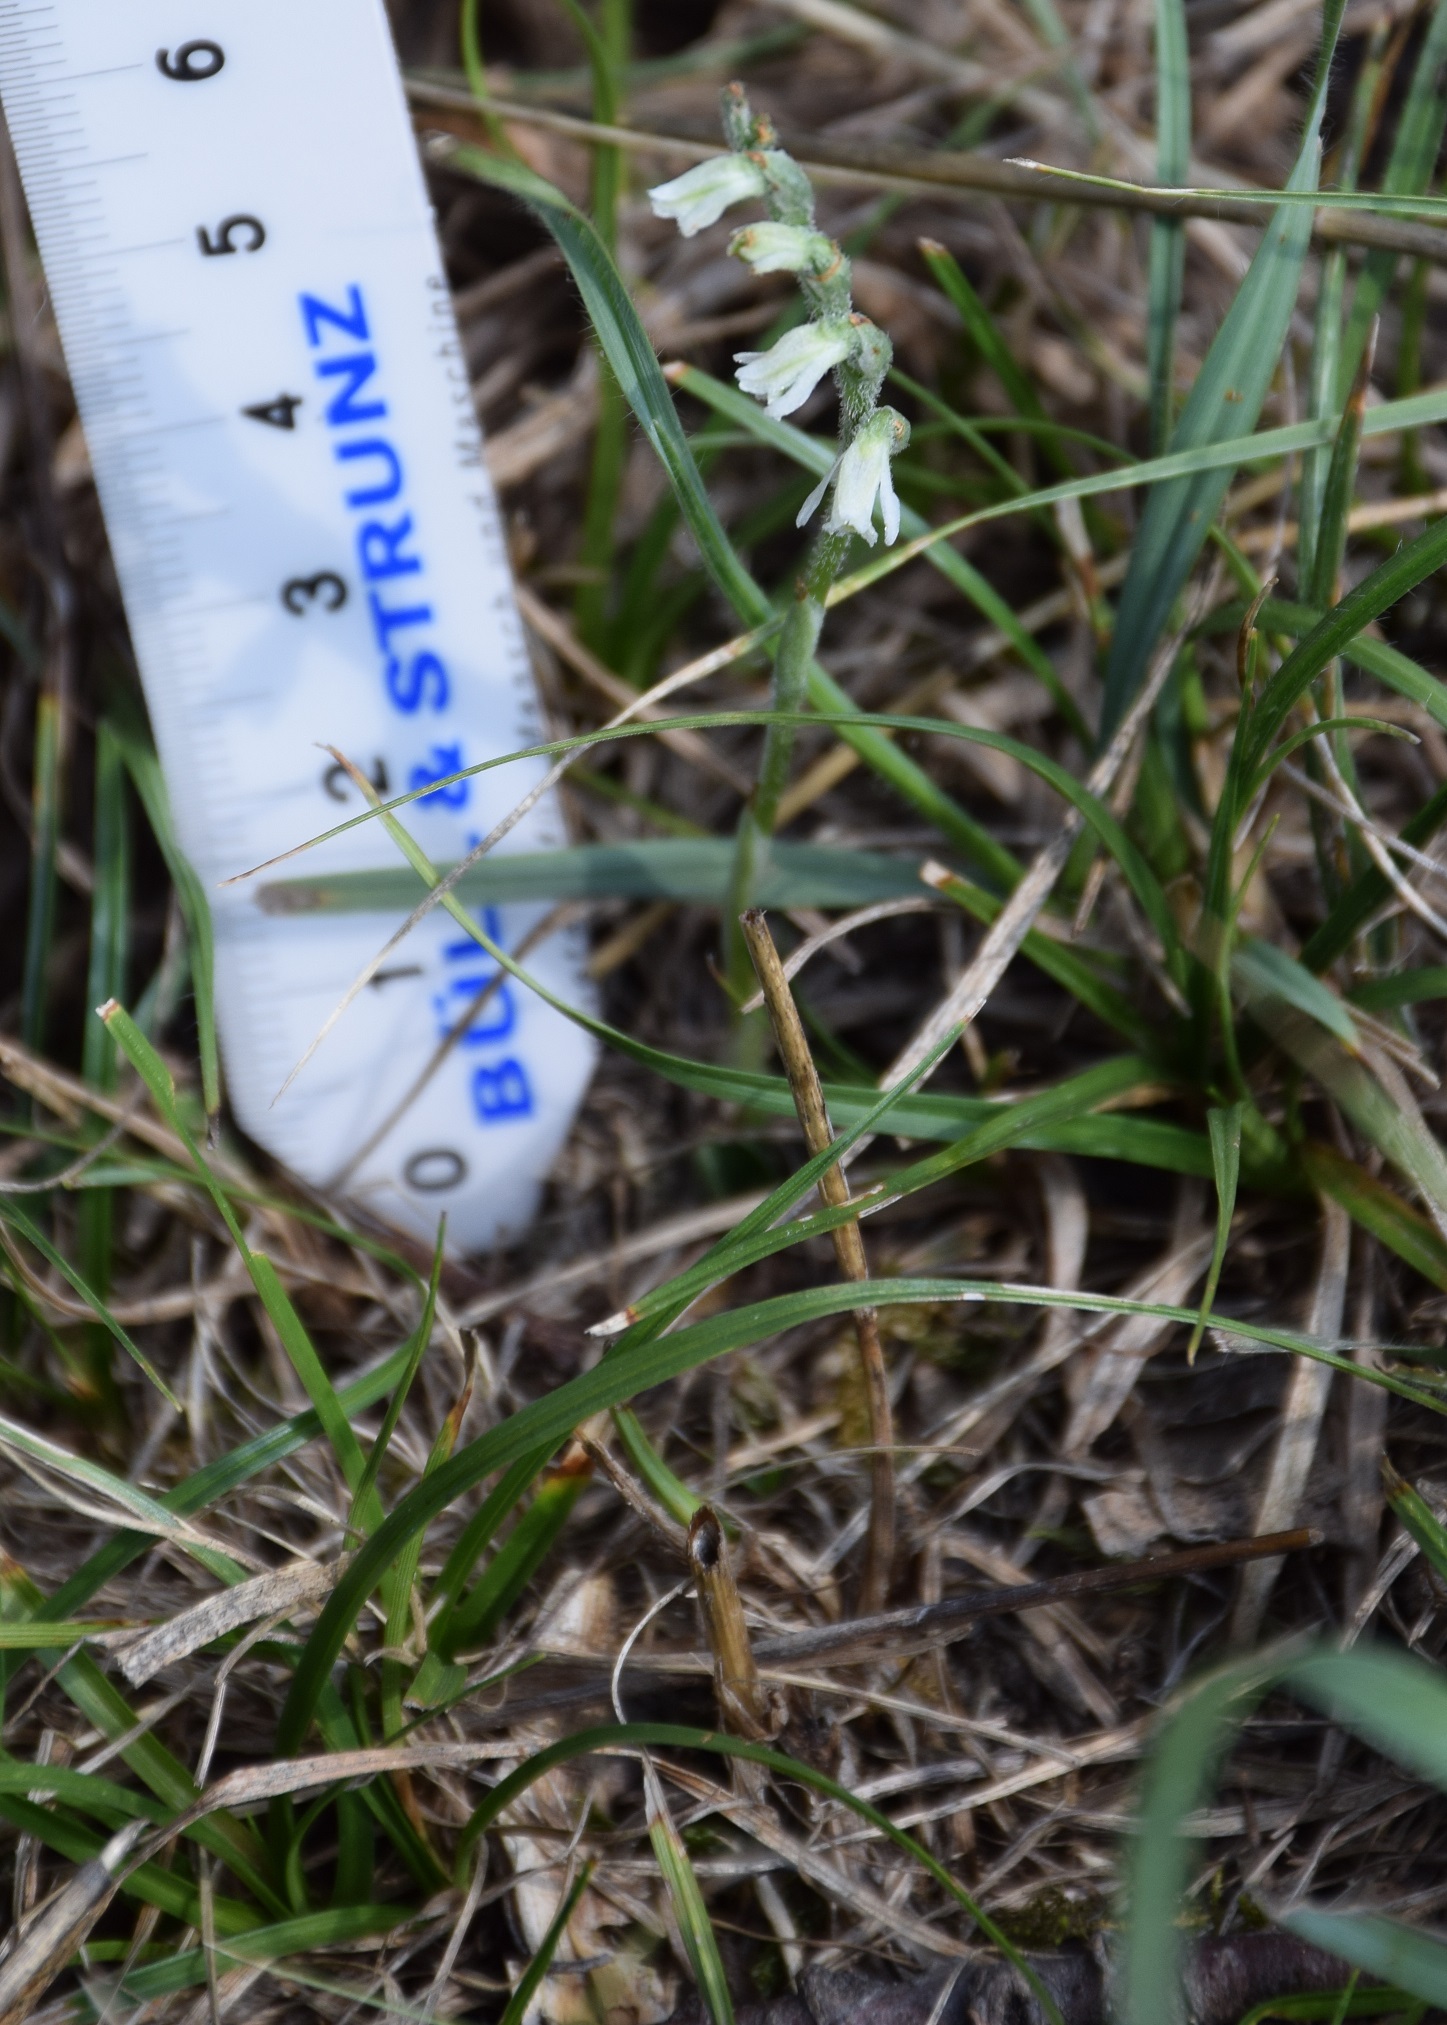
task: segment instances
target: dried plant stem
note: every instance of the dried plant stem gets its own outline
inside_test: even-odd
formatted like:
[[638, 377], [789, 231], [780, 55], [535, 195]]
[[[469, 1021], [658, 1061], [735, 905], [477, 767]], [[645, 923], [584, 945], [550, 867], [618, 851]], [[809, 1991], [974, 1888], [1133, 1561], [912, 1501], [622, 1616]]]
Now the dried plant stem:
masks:
[[728, 1729], [758, 1742], [774, 1735], [767, 1696], [757, 1670], [721, 1524], [711, 1507], [701, 1506], [688, 1529], [687, 1552], [713, 1661], [720, 1716]]
[[[895, 1535], [895, 1491], [892, 1413], [875, 1309], [856, 1310], [855, 1323], [868, 1406], [872, 1452], [872, 1502], [860, 1604], [866, 1612], [880, 1609], [887, 1595]], [[762, 910], [750, 908], [741, 917], [741, 929], [763, 993], [805, 1140], [811, 1155], [825, 1151], [834, 1138], [819, 1078], [786, 976]], [[831, 1233], [841, 1274], [850, 1281], [867, 1280], [868, 1268], [858, 1222], [849, 1222]], [[851, 1198], [844, 1172], [836, 1163], [820, 1176], [819, 1193], [829, 1206], [844, 1206]]]
[[[972, 150], [911, 148], [796, 132], [791, 152], [812, 181], [938, 198], [948, 190], [982, 192], [1020, 202], [1068, 201], [1071, 205], [1254, 225], [1266, 222], [1261, 206], [1228, 195], [1188, 194], [1136, 184], [1093, 185], [1043, 168], [1028, 168]], [[717, 142], [699, 136], [606, 125], [576, 115], [523, 101], [492, 98], [490, 107], [507, 122], [594, 144], [693, 161], [708, 160], [723, 152]], [[1381, 247], [1447, 265], [1447, 233], [1435, 226], [1326, 205], [1313, 215], [1314, 242]], [[419, 114], [426, 113], [425, 127], [479, 140], [479, 117], [469, 93], [411, 76], [406, 86], [410, 103]]]

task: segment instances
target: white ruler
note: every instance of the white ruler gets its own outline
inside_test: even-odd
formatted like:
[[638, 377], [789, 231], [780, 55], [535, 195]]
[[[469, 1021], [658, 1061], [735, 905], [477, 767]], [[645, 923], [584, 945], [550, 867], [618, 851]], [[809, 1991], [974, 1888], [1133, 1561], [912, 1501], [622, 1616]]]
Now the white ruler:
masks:
[[[390, 794], [537, 741], [539, 717], [466, 372], [381, 0], [0, 0], [0, 88], [64, 344], [182, 844], [213, 893], [218, 1019], [230, 1100], [242, 1127], [312, 1185], [341, 1191], [381, 1219], [431, 1238], [445, 1208], [452, 1250], [482, 1246], [526, 1223], [588, 1079], [593, 1051], [579, 1031], [511, 980], [501, 984], [381, 1142], [364, 1151], [489, 980], [489, 959], [439, 910], [400, 947], [279, 1103], [275, 1095], [348, 984], [397, 923], [387, 915], [267, 918], [245, 887], [215, 890], [218, 881], [327, 829], [361, 804], [318, 742], [337, 745]], [[505, 767], [411, 806], [408, 824], [433, 861], [456, 860], [525, 793], [542, 763]], [[375, 822], [297, 864], [319, 872], [401, 862]], [[529, 962], [566, 999], [584, 997], [576, 947], [554, 937]], [[562, 841], [556, 809], [542, 803], [509, 840], [534, 851]], [[541, 910], [507, 907], [486, 923], [512, 949]]]

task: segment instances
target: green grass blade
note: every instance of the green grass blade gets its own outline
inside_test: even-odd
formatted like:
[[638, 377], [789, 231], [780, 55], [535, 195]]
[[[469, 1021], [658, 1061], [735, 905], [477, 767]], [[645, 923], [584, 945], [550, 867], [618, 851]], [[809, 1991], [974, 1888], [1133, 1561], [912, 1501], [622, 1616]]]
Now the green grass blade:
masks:
[[[833, 1283], [754, 1303], [637, 1343], [625, 1334], [599, 1365], [534, 1400], [460, 1450], [411, 1491], [358, 1550], [324, 1607], [294, 1674], [277, 1733], [277, 1755], [291, 1756], [301, 1747], [330, 1669], [366, 1598], [407, 1542], [446, 1508], [496, 1471], [542, 1449], [550, 1452], [581, 1423], [713, 1359], [809, 1323], [869, 1305], [899, 1306], [984, 1300], [1115, 1315], [1146, 1314], [1192, 1327], [1198, 1318], [1195, 1308], [991, 1281], [943, 1278]], [[1308, 1357], [1439, 1412], [1447, 1410], [1429, 1389], [1389, 1372], [1370, 1372], [1307, 1337], [1230, 1318], [1218, 1318], [1235, 1336]]]
[[[718, 906], [727, 899], [732, 843], [711, 836], [566, 846], [549, 852], [489, 853], [463, 876], [454, 891], [469, 906], [592, 897], [672, 900]], [[917, 862], [831, 846], [770, 840], [762, 847], [758, 874], [759, 904], [779, 910], [792, 907], [851, 908], [919, 891]], [[401, 867], [338, 874], [315, 881], [283, 881], [264, 889], [265, 903], [278, 911], [390, 911], [411, 906], [417, 898], [416, 876]]]
[[1205, 1320], [1213, 1305], [1228, 1245], [1240, 1174], [1243, 1104], [1239, 1102], [1225, 1108], [1213, 1108], [1208, 1111], [1207, 1119], [1217, 1200], [1217, 1223], [1212, 1255], [1201, 1303], [1200, 1315], [1188, 1345], [1188, 1355], [1193, 1358], [1205, 1330]]
[[[1447, 120], [1447, 5], [1440, 0], [1433, 10], [1402, 108], [1382, 185], [1383, 195], [1415, 195], [1430, 188]], [[1400, 262], [1396, 251], [1374, 247], [1365, 254], [1358, 277], [1338, 370], [1338, 399], [1356, 375], [1373, 321], [1379, 314]]]
[[54, 1246], [20, 1204], [16, 1197], [0, 1195], [0, 1220], [32, 1246], [62, 1277], [93, 1312], [109, 1333], [168, 1402], [179, 1409], [179, 1403], [163, 1377], [116, 1319], [101, 1296], [58, 1248]]
[[1378, 1915], [1319, 1911], [1307, 1908], [1287, 1913], [1282, 1922], [1288, 1931], [1398, 1989], [1409, 1992], [1436, 2008], [1447, 2004], [1447, 1943]]
[[209, 899], [204, 886], [183, 852], [175, 830], [168, 793], [155, 749], [143, 728], [112, 719], [111, 728], [166, 864], [185, 922], [190, 945], [190, 966], [197, 1024], [203, 1101], [208, 1120], [218, 1116], [221, 1102], [220, 1060], [216, 1034], [214, 987], [214, 932]]
[[474, 1587], [436, 1621], [428, 1646], [449, 1663], [461, 1649], [486, 1645], [529, 1583], [560, 1536], [577, 1501], [590, 1479], [586, 1468], [563, 1467], [543, 1481], [526, 1513], [521, 1517]]
[[1061, 2025], [1060, 2012], [1018, 1950], [944, 1865], [888, 1816], [819, 1769], [764, 1744], [678, 1724], [639, 1722], [591, 1727], [542, 1748], [497, 1784], [474, 1812], [459, 1842], [457, 1869], [463, 1872], [477, 1838], [500, 1820], [512, 1803], [555, 1767], [606, 1749], [627, 1752], [663, 1748], [707, 1752], [760, 1765], [785, 1781], [799, 1783], [841, 1805], [914, 1860], [978, 1926], [987, 1939], [1016, 1966], [1038, 1996], [1047, 2019]]
[[578, 286], [596, 336], [624, 394], [667, 473], [706, 567], [735, 609], [754, 625], [771, 616], [771, 605], [745, 571], [723, 529], [699, 474], [651, 345], [614, 264], [593, 226], [555, 187], [520, 163], [462, 144], [448, 149], [448, 165], [512, 194], [529, 206], [556, 238]]
[[1393, 1011], [1406, 1006], [1447, 998], [1447, 966], [1436, 965], [1409, 969], [1390, 976], [1363, 981], [1352, 985], [1349, 995], [1351, 1002], [1371, 1012]]
[[936, 240], [926, 239], [919, 241], [919, 251], [935, 283], [960, 316], [967, 335], [1019, 414], [1043, 422], [1047, 419], [1033, 383], [1004, 338], [989, 311], [951, 252]]
[[61, 708], [57, 696], [43, 689], [36, 700], [31, 801], [29, 890], [24, 944], [21, 996], [21, 1037], [29, 1048], [38, 1051], [43, 1047], [48, 995], [48, 975], [54, 934], [63, 753]]
[[695, 1982], [712, 2025], [734, 2025], [734, 2013], [722, 1960], [704, 1899], [684, 1845], [670, 1817], [658, 1777], [645, 1760], [645, 1787], [648, 1797], [648, 1834]]
[[[357, 1438], [316, 1351], [269, 1258], [249, 1247], [227, 1196], [202, 1155], [181, 1114], [171, 1074], [124, 1008], [113, 1002], [100, 1011], [123, 1053], [142, 1079], [162, 1119], [182, 1140], [201, 1180], [226, 1225], [266, 1311], [326, 1431], [349, 1487], [355, 1491], [366, 1467]], [[381, 1515], [374, 1493], [368, 1501], [368, 1522]]]
[[[1174, 420], [1175, 331], [1184, 279], [1185, 243], [1184, 221], [1158, 217], [1151, 222], [1148, 261], [1147, 361], [1151, 409], [1151, 447], [1157, 453], [1166, 450]], [[1182, 184], [1189, 176], [1191, 132], [1191, 99], [1189, 49], [1183, 0], [1154, 0], [1157, 178], [1164, 185]]]
[[1401, 1524], [1414, 1539], [1439, 1579], [1447, 1581], [1447, 1529], [1420, 1493], [1398, 1473], [1384, 1457], [1381, 1465], [1386, 1497]]
[[[1321, 259], [1308, 396], [1309, 412], [1313, 419], [1326, 420], [1342, 406], [1337, 397], [1344, 330], [1344, 299], [1347, 265], [1346, 248], [1334, 245]], [[1337, 162], [1336, 183], [1341, 188], [1355, 188], [1362, 155], [1374, 120], [1387, 41], [1385, 22], [1373, 30], [1355, 82], [1347, 131]], [[1318, 528], [1321, 522], [1328, 461], [1325, 449], [1317, 446], [1303, 457], [1298, 490], [1298, 583], [1313, 579]]]
[[1355, 1221], [1435, 1286], [1447, 1290], [1447, 1244], [1432, 1222], [1382, 1181], [1332, 1148], [1318, 1142], [1309, 1142], [1299, 1150], [1300, 1165], [1314, 1189], [1339, 1203]]
[[376, 1481], [409, 1392], [431, 1339], [443, 1261], [443, 1233], [439, 1230], [430, 1278], [418, 1326], [402, 1350], [405, 1360], [401, 1375], [352, 1496], [351, 1523], [354, 1529], [360, 1526], [364, 1514], [370, 1507]]
[[500, 2025], [522, 2025], [547, 1974], [572, 1915], [591, 1880], [593, 1865], [584, 1864], [560, 1904], [535, 1955], [529, 1963], [511, 1994], [501, 2016]]
[[[1179, 452], [1219, 441], [1254, 426], [1270, 385], [1290, 323], [1310, 237], [1311, 209], [1283, 204], [1268, 225], [1261, 244], [1204, 361], [1172, 437], [1172, 448]], [[1143, 514], [1119, 603], [1102, 704], [1102, 735], [1108, 735], [1121, 720], [1138, 688], [1171, 609], [1200, 553], [1230, 481], [1228, 469], [1155, 487]], [[1287, 188], [1304, 194], [1315, 188], [1319, 161], [1319, 128], [1325, 108], [1326, 83], [1341, 16], [1341, 0], [1328, 0], [1318, 75], [1303, 142]]]
[[[103, 719], [96, 731], [93, 847], [93, 886], [85, 1003], [90, 1007], [124, 994], [126, 987], [130, 889], [130, 859], [124, 762], [110, 725]], [[84, 1192], [76, 1213], [76, 1247], [85, 1276], [103, 1299], [108, 1293], [112, 1250], [114, 1199], [112, 1190], [99, 1187]], [[82, 1034], [82, 1075], [93, 1088], [109, 1093], [116, 1087], [115, 1047], [101, 1021], [87, 1019]], [[99, 1396], [114, 1412], [114, 1392], [109, 1344], [105, 1330], [99, 1325], [88, 1331], [86, 1362]]]
[[1248, 726], [1237, 736], [1246, 747], [1244, 773], [1248, 779], [1261, 766], [1270, 745], [1307, 689], [1332, 659], [1349, 651], [1364, 628], [1447, 561], [1447, 519], [1445, 515], [1386, 560], [1321, 619], [1258, 691]]

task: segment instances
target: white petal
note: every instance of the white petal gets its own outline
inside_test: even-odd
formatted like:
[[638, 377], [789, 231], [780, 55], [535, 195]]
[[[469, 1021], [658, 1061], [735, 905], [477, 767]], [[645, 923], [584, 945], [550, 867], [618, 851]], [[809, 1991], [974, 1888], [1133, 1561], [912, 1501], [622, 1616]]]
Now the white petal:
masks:
[[817, 485], [810, 493], [804, 502], [796, 518], [796, 527], [803, 527], [815, 514], [838, 470], [840, 460], [836, 457]]
[[890, 546], [897, 540], [900, 527], [900, 503], [894, 488], [890, 471], [887, 466], [879, 490], [883, 521], [885, 543]]

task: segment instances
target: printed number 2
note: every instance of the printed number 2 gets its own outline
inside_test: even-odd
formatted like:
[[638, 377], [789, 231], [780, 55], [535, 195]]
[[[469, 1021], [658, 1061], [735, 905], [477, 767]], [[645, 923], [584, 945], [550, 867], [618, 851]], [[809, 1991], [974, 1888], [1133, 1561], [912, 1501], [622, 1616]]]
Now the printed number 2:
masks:
[[156, 65], [163, 75], [175, 81], [204, 81], [217, 75], [225, 65], [224, 49], [212, 40], [191, 40], [178, 47], [174, 54], [164, 49], [156, 51]]
[[[222, 220], [213, 234], [209, 234], [205, 226], [197, 226], [197, 239], [202, 254], [211, 257], [235, 254], [242, 251], [254, 253], [264, 245], [266, 238], [265, 228], [260, 220], [249, 214], [234, 214]], [[235, 235], [247, 234], [247, 241], [244, 246], [237, 244]]]

